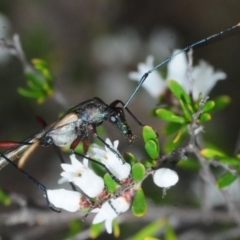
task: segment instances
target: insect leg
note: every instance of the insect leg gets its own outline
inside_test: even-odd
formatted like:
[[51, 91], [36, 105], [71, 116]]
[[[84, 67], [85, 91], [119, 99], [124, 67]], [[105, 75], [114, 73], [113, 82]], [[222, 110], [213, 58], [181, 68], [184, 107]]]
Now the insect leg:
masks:
[[46, 187], [30, 175], [27, 172], [20, 168], [13, 162], [4, 155], [5, 154], [0, 153], [1, 158], [2, 157], [10, 164], [19, 171], [23, 174], [34, 183], [44, 192], [46, 199], [48, 207], [53, 211], [57, 212], [61, 212], [60, 209], [57, 208], [53, 206], [53, 204], [49, 201], [47, 193], [47, 191]]
[[[144, 125], [133, 113], [128, 109], [130, 108], [125, 107], [126, 110], [129, 114], [139, 126], [143, 127]], [[125, 104], [120, 100], [116, 100], [109, 105], [115, 107], [116, 105], [120, 103], [124, 108]]]

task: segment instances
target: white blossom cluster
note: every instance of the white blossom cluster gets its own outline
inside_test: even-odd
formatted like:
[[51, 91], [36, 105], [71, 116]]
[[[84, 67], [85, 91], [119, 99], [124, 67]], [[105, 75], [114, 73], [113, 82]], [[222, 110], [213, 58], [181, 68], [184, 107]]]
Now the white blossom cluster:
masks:
[[[224, 80], [227, 76], [222, 70], [214, 71], [215, 68], [202, 59], [197, 66], [192, 67], [192, 70], [190, 74], [193, 81], [193, 83], [189, 82], [188, 69], [188, 63], [186, 53], [181, 53], [168, 62], [167, 69], [167, 74], [165, 80], [157, 71], [153, 71], [149, 76], [147, 80], [143, 84], [143, 86], [148, 92], [152, 97], [156, 98], [162, 95], [165, 91], [167, 87], [167, 81], [172, 79], [177, 81], [186, 91], [188, 93], [191, 91], [194, 100], [196, 100], [201, 92], [203, 97], [207, 96], [209, 93], [219, 80]], [[130, 72], [129, 77], [131, 80], [140, 81], [141, 77], [147, 72], [154, 67], [154, 56], [148, 56], [145, 63], [138, 63], [138, 72]], [[177, 53], [180, 50], [174, 50], [173, 54]]]
[[[127, 211], [130, 207], [135, 190], [133, 189], [126, 188], [126, 191], [122, 192], [117, 198], [113, 198], [107, 191], [104, 184], [104, 180], [100, 177], [89, 167], [88, 161], [85, 157], [82, 164], [74, 154], [70, 155], [71, 164], [61, 164], [62, 169], [64, 170], [61, 174], [62, 178], [59, 180], [59, 184], [66, 182], [70, 182], [77, 186], [82, 191], [80, 192], [63, 189], [48, 190], [47, 192], [49, 200], [55, 207], [64, 209], [70, 212], [74, 212], [86, 208], [91, 208], [91, 213], [97, 213], [93, 220], [93, 225], [101, 222], [105, 222], [105, 227], [108, 233], [112, 233], [112, 222], [119, 214]], [[117, 179], [121, 182], [131, 177], [131, 166], [127, 162], [123, 163], [108, 147], [104, 147], [104, 148], [94, 144], [91, 150], [88, 154], [89, 158], [99, 159], [113, 175]], [[176, 172], [169, 169], [163, 168], [152, 172], [153, 176], [153, 180], [156, 185], [163, 188], [168, 188], [176, 184], [178, 180], [178, 176]], [[105, 139], [107, 144], [116, 151], [118, 146], [119, 141], [115, 141], [112, 143], [109, 139]], [[93, 207], [93, 199], [97, 199], [99, 204]], [[104, 201], [100, 202], [102, 198]]]

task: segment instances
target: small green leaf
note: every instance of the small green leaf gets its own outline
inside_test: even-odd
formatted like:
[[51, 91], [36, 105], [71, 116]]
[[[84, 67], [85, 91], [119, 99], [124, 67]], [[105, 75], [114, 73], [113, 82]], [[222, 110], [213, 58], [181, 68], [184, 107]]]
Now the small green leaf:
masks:
[[192, 159], [188, 158], [187, 160], [183, 159], [179, 161], [178, 160], [177, 166], [184, 169], [191, 170], [199, 170], [201, 167], [199, 162], [194, 159]]
[[136, 163], [138, 162], [136, 158], [133, 154], [129, 152], [125, 152], [123, 156], [124, 160], [132, 166]]
[[188, 109], [189, 104], [185, 104], [183, 101], [183, 100], [180, 99], [179, 102], [183, 111], [185, 119], [186, 118], [189, 122], [192, 118], [192, 114], [189, 108]]
[[133, 199], [132, 206], [132, 211], [135, 216], [140, 217], [144, 215], [146, 213], [147, 209], [147, 205], [145, 196], [143, 191], [141, 187], [137, 189]]
[[169, 223], [170, 222], [166, 222], [165, 236], [165, 240], [177, 240], [176, 234], [175, 233], [172, 227]]
[[44, 68], [46, 69], [43, 69], [42, 73], [45, 78], [48, 82], [49, 84], [53, 79], [53, 77], [49, 69], [48, 68]]
[[153, 140], [150, 140], [146, 142], [144, 147], [150, 158], [155, 159], [159, 156], [159, 146], [157, 142]]
[[8, 206], [11, 202], [11, 200], [8, 194], [1, 189], [0, 190], [0, 201], [3, 205]]
[[114, 219], [112, 223], [113, 227], [113, 234], [115, 238], [118, 238], [120, 235], [120, 229], [119, 225], [117, 221], [117, 219]]
[[112, 178], [109, 174], [110, 173], [106, 173], [104, 176], [104, 182], [107, 189], [110, 193], [114, 193], [115, 189], [116, 191], [117, 185], [117, 184]]
[[161, 239], [153, 237], [145, 237], [144, 240], [161, 240]]
[[166, 121], [178, 123], [185, 123], [185, 121], [186, 121], [184, 117], [176, 114], [171, 111], [166, 109], [160, 108], [161, 109], [157, 109], [156, 112], [157, 116]]
[[168, 82], [168, 86], [171, 91], [175, 96], [176, 98], [181, 99], [186, 103], [190, 104], [191, 102], [191, 100], [189, 96], [185, 91], [183, 88], [177, 81], [173, 80], [169, 80]]
[[141, 181], [144, 177], [146, 172], [145, 169], [144, 165], [140, 163], [135, 163], [137, 164], [134, 164], [131, 171], [132, 171], [132, 176], [134, 181], [137, 182]]
[[163, 131], [164, 134], [171, 134], [179, 130], [182, 126], [182, 124], [172, 122], [168, 122], [164, 128]]
[[202, 110], [205, 112], [209, 111], [214, 108], [215, 104], [215, 102], [213, 101], [207, 101], [204, 105]]
[[230, 157], [218, 157], [218, 160], [229, 165], [234, 166], [239, 165], [240, 163], [239, 159]]
[[180, 140], [179, 138], [178, 141], [174, 141], [175, 138], [176, 140], [176, 135], [171, 136], [165, 141], [164, 148], [165, 152], [170, 152], [177, 148], [181, 143], [188, 135], [187, 134], [185, 130], [180, 136]]
[[39, 76], [38, 76], [32, 72], [29, 72], [25, 71], [24, 74], [26, 78], [40, 88], [41, 88], [44, 83], [43, 79], [40, 79]]
[[205, 113], [201, 114], [199, 118], [200, 122], [205, 122], [211, 120], [211, 115], [208, 113]]
[[214, 99], [215, 104], [214, 111], [219, 110], [223, 108], [228, 105], [231, 101], [230, 97], [226, 95], [221, 95], [223, 96], [220, 96]]
[[47, 67], [47, 65], [46, 61], [42, 60], [44, 59], [39, 59], [35, 58], [31, 60], [31, 61], [34, 66], [35, 69], [36, 67], [36, 69], [41, 71], [43, 69]]
[[23, 96], [33, 98], [38, 98], [45, 97], [45, 93], [41, 91], [33, 91], [22, 88], [18, 88], [18, 93]]
[[218, 179], [216, 184], [218, 188], [222, 188], [226, 187], [236, 180], [238, 176], [231, 174], [233, 173], [227, 172]]
[[104, 225], [104, 221], [96, 224], [92, 224], [90, 227], [90, 237], [93, 239], [97, 238], [100, 234], [102, 230]]
[[143, 127], [143, 131], [142, 131], [144, 142], [147, 142], [149, 140], [158, 140], [158, 136], [154, 129], [151, 127], [146, 125]]
[[142, 159], [141, 162], [144, 166], [145, 168], [149, 168], [153, 167], [156, 163], [156, 160], [152, 159]]
[[154, 238], [149, 237], [157, 234], [165, 225], [166, 220], [164, 219], [159, 219], [155, 221], [154, 221], [149, 224], [148, 224], [143, 227], [139, 229], [142, 229], [138, 231], [135, 235], [131, 237], [131, 240], [140, 240], [144, 239], [145, 240], [156, 239]]
[[177, 143], [181, 138], [182, 134], [186, 131], [186, 127], [185, 126], [183, 127], [178, 131], [173, 140], [173, 143]]
[[222, 152], [218, 150], [209, 148], [204, 148], [206, 149], [203, 149], [200, 151], [201, 155], [202, 155], [207, 158], [210, 159], [210, 158], [219, 157], [226, 157], [226, 155]]
[[[89, 163], [94, 172], [98, 175], [102, 177], [104, 177], [104, 176], [106, 173], [106, 169], [102, 166], [99, 164], [92, 161], [89, 162]], [[97, 162], [101, 162], [101, 161], [97, 159], [93, 159], [97, 161]]]
[[29, 88], [33, 91], [37, 91], [41, 90], [41, 88], [33, 83], [32, 81], [27, 80], [27, 84]]
[[71, 220], [68, 225], [69, 225], [69, 229], [67, 234], [66, 234], [65, 238], [70, 238], [74, 237], [77, 233], [79, 233], [82, 227], [82, 222], [78, 219], [79, 220], [73, 219], [75, 220]]

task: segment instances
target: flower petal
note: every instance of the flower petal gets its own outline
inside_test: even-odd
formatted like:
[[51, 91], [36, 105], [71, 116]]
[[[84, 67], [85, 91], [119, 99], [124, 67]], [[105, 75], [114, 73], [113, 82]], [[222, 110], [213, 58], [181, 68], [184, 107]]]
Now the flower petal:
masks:
[[80, 170], [84, 168], [83, 164], [77, 159], [75, 154], [71, 154], [70, 157], [72, 165], [75, 170]]
[[104, 188], [104, 183], [103, 179], [95, 174], [92, 170], [88, 169], [89, 170], [84, 171], [81, 177], [78, 177], [74, 178], [73, 183], [79, 187], [86, 195], [92, 198], [96, 197], [101, 193]]
[[70, 212], [74, 212], [79, 210], [80, 206], [79, 206], [81, 195], [79, 192], [64, 190], [66, 189], [59, 189], [57, 190], [47, 190], [47, 194], [50, 201], [55, 207], [64, 209]]
[[214, 86], [216, 85], [217, 81], [225, 79], [228, 76], [222, 71], [215, 71], [214, 73], [214, 69], [213, 66], [212, 66], [205, 61], [201, 60], [197, 66], [193, 67], [192, 74], [194, 80], [193, 87], [193, 98], [196, 99], [197, 99], [199, 94], [202, 93], [203, 96], [207, 96]]
[[[147, 81], [144, 82], [142, 86], [146, 89], [151, 96], [156, 98], [164, 92], [166, 88], [166, 83], [164, 80], [157, 71], [153, 71], [148, 77]], [[153, 63], [154, 59], [153, 56], [148, 56], [145, 63], [142, 63], [138, 64], [138, 72], [130, 72], [129, 75], [128, 75], [131, 80], [140, 81], [141, 77], [147, 72], [151, 69], [153, 68]]]
[[114, 219], [106, 219], [105, 223], [105, 227], [108, 234], [111, 234], [112, 232], [112, 223]]
[[[176, 80], [185, 90], [189, 90], [187, 88], [189, 84], [187, 80], [188, 80], [187, 75], [188, 64], [187, 60], [186, 53], [181, 53], [175, 57], [168, 63], [167, 68], [167, 76], [166, 80]], [[173, 54], [177, 53], [180, 50], [174, 50]]]
[[174, 185], [178, 182], [179, 178], [176, 172], [170, 169], [166, 168], [161, 168], [157, 170], [153, 173], [153, 180], [156, 185], [163, 188], [168, 188]]
[[116, 216], [117, 218], [117, 214], [116, 213], [109, 203], [110, 202], [107, 202], [103, 204], [102, 207], [101, 207], [96, 215], [93, 220], [93, 224], [95, 224], [105, 221], [107, 219], [111, 219], [111, 220], [115, 218]]
[[69, 172], [74, 172], [75, 171], [74, 167], [70, 164], [62, 163], [61, 166], [64, 171]]
[[115, 151], [116, 150], [117, 150], [119, 144], [119, 140], [115, 140], [113, 143]]

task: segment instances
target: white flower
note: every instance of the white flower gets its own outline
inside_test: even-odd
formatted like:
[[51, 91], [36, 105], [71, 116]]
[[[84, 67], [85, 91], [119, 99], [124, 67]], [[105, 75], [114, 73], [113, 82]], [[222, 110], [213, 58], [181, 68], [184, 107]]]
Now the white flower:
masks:
[[[121, 181], [121, 180], [125, 179], [129, 176], [131, 169], [131, 168], [130, 164], [126, 163], [127, 162], [123, 163], [116, 154], [111, 151], [106, 145], [105, 148], [100, 147], [95, 144], [94, 144], [89, 155], [92, 155], [93, 158], [101, 160], [101, 161], [106, 167], [117, 179]], [[118, 152], [117, 148], [119, 143], [119, 141], [114, 141], [113, 145], [112, 142], [108, 139], [106, 139], [106, 143], [113, 149]]]
[[[147, 79], [143, 84], [142, 86], [150, 93], [150, 95], [157, 98], [161, 93], [162, 90], [162, 92], [164, 91], [166, 87], [166, 83], [164, 80], [156, 70], [149, 75]], [[139, 63], [138, 66], [138, 72], [130, 72], [128, 76], [132, 80], [140, 81], [140, 80], [144, 73], [145, 73], [154, 67], [153, 62], [154, 61], [154, 57], [152, 56], [148, 56], [145, 63]]]
[[202, 60], [201, 60], [197, 66], [195, 67], [193, 67], [192, 75], [194, 80], [193, 87], [193, 98], [196, 99], [198, 98], [199, 93], [203, 93], [203, 96], [207, 96], [211, 90], [215, 85], [217, 82], [217, 81], [226, 79], [227, 75], [223, 71], [219, 71], [219, 70], [214, 72], [214, 68], [206, 62]]
[[[158, 97], [166, 91], [167, 85], [167, 80], [175, 79], [188, 93], [190, 88], [189, 85], [189, 80], [187, 76], [188, 64], [187, 60], [186, 53], [181, 53], [175, 57], [168, 63], [167, 68], [167, 75], [165, 79], [162, 78], [160, 74], [156, 71], [154, 71], [148, 76], [147, 80], [143, 83], [143, 87], [154, 97]], [[193, 98], [196, 100], [201, 92], [204, 97], [208, 94], [218, 81], [226, 78], [226, 74], [222, 71], [218, 71], [214, 72], [214, 68], [205, 61], [200, 61], [198, 65], [192, 68], [193, 88]], [[140, 81], [140, 80], [144, 73], [145, 73], [154, 67], [153, 62], [153, 57], [148, 55], [146, 63], [140, 63], [138, 66], [138, 72], [130, 72], [128, 77], [132, 80]], [[176, 50], [172, 53], [174, 54], [180, 50]]]
[[174, 185], [178, 182], [179, 178], [176, 172], [170, 169], [166, 168], [161, 168], [157, 170], [153, 173], [153, 180], [156, 185], [163, 188], [168, 188]]
[[79, 192], [71, 191], [63, 189], [59, 189], [57, 190], [47, 190], [47, 193], [49, 200], [55, 207], [64, 209], [70, 212], [74, 212], [79, 210], [80, 208], [80, 200], [82, 196]]
[[93, 212], [97, 212], [97, 213], [93, 220], [93, 224], [96, 224], [105, 221], [105, 227], [108, 233], [111, 234], [112, 232], [112, 223], [113, 221], [120, 213], [125, 212], [129, 209], [130, 205], [130, 203], [128, 203], [124, 197], [120, 197], [116, 199], [113, 199], [103, 204], [101, 208], [97, 208], [92, 211]]
[[79, 161], [76, 158], [75, 154], [70, 155], [71, 163], [72, 164], [61, 164], [62, 169], [63, 168], [64, 172], [61, 173], [62, 178], [59, 180], [59, 184], [63, 183], [64, 182], [72, 182], [76, 185], [88, 196], [92, 198], [97, 197], [102, 191], [104, 187], [104, 183], [103, 179], [95, 174], [94, 171], [89, 168], [88, 167], [88, 160], [84, 158], [83, 160], [83, 164]]

